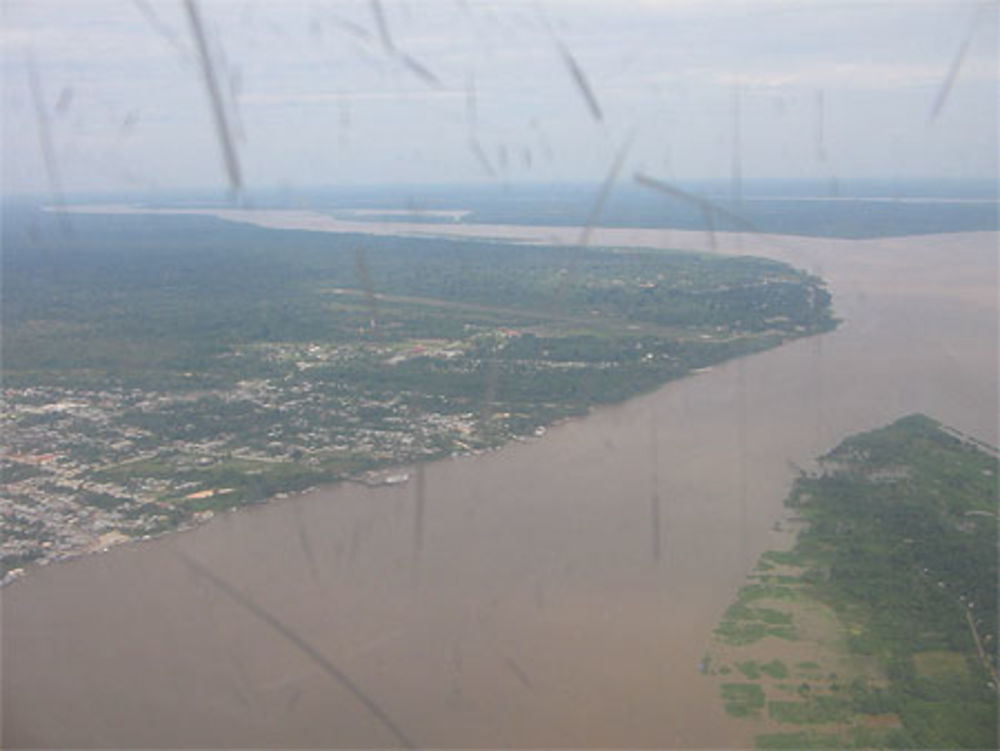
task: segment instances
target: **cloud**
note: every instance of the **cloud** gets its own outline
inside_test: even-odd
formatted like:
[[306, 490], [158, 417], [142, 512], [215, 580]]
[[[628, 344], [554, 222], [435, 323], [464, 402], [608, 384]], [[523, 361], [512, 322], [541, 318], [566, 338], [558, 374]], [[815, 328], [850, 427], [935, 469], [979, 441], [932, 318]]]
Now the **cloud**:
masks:
[[[896, 90], [909, 87], [924, 87], [940, 85], [946, 70], [939, 65], [923, 63], [904, 63], [826, 62], [808, 64], [792, 70], [775, 69], [755, 71], [717, 73], [713, 76], [716, 82], [722, 85], [738, 85], [750, 88], [779, 88], [790, 87], [836, 89], [846, 88], [861, 91]], [[970, 65], [961, 72], [965, 81], [991, 82], [995, 79], [994, 72], [986, 62], [982, 60]]]
[[383, 101], [390, 102], [423, 101], [464, 98], [465, 91], [443, 89], [425, 90], [414, 89], [410, 90], [356, 91], [300, 93], [296, 94], [276, 92], [268, 93], [250, 93], [240, 98], [241, 104], [275, 106], [338, 105], [355, 101]]
[[[470, 128], [491, 155], [533, 149], [532, 172], [553, 179], [604, 175], [616, 139], [636, 124], [656, 135], [635, 155], [660, 165], [668, 149], [673, 167], [728, 174], [730, 99], [734, 84], [749, 94], [744, 113], [745, 143], [774, 143], [761, 167], [775, 175], [798, 174], [812, 142], [795, 140], [811, 125], [802, 108], [774, 104], [795, 91], [829, 91], [827, 140], [840, 145], [842, 176], [862, 161], [847, 159], [850, 149], [898, 163], [871, 162], [865, 169], [915, 170], [933, 150], [939, 163], [990, 164], [981, 144], [991, 143], [988, 111], [996, 80], [996, 33], [986, 23], [968, 49], [946, 112], [949, 128], [913, 129], [947, 75], [977, 4], [969, 0], [499, 0], [382, 0], [394, 43], [444, 82], [440, 90], [427, 85], [380, 46], [369, 0], [276, 0], [262, 4], [238, 0], [200, 0], [204, 16], [247, 135], [244, 157], [262, 181], [279, 175], [305, 183], [325, 174], [313, 152], [333, 158], [340, 178], [364, 182], [378, 163], [378, 179], [441, 180], [477, 172], [467, 144]], [[208, 112], [196, 70], [130, 0], [6, 0], [0, 44], [4, 52], [4, 155], [20, 165], [13, 179], [30, 181], [38, 171], [36, 125], [25, 92], [24, 49], [32, 48], [50, 108], [67, 88], [73, 89], [72, 105], [56, 122], [57, 149], [86, 151], [106, 127], [107, 141], [133, 169], [196, 183], [217, 167], [206, 131]], [[588, 118], [558, 50], [561, 43], [571, 52], [600, 102], [606, 118], [598, 125]], [[186, 43], [191, 35], [177, 2], [146, 0], [161, 24]], [[97, 180], [97, 176], [67, 164], [67, 185]], [[465, 87], [475, 89], [476, 118], [468, 118]], [[126, 146], [117, 146], [124, 121], [131, 122]], [[912, 149], [893, 146], [906, 128]]]

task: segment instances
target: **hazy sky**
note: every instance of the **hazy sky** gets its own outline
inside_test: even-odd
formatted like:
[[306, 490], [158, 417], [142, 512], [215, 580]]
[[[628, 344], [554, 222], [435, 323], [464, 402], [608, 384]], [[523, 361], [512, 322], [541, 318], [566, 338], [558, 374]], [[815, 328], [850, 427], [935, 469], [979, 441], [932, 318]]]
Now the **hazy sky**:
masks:
[[[242, 179], [248, 187], [430, 182], [599, 180], [606, 174], [621, 144], [634, 133], [625, 167], [665, 179], [753, 177], [993, 177], [997, 170], [997, 3], [915, 0], [467, 0], [202, 0], [197, 3]], [[184, 0], [3, 0], [3, 172], [5, 192], [46, 191], [53, 178], [66, 189], [226, 188], [227, 175], [197, 46]]]

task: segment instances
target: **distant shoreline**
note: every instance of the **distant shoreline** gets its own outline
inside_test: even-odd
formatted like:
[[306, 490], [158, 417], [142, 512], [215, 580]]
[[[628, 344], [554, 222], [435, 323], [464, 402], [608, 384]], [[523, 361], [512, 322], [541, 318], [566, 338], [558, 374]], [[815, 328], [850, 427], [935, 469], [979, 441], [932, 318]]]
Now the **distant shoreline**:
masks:
[[[235, 201], [227, 204], [206, 199], [202, 204], [140, 206], [126, 198], [112, 202], [84, 201], [66, 206], [45, 206], [46, 211], [64, 211], [68, 214], [180, 214], [210, 216], [272, 228], [382, 235], [488, 237], [501, 237], [510, 242], [527, 242], [526, 233], [542, 243], [584, 244], [584, 233], [640, 231], [659, 232], [706, 232], [702, 211], [688, 201], [674, 200], [658, 203], [647, 195], [610, 202], [595, 220], [587, 209], [594, 198], [583, 193], [573, 202], [558, 192], [550, 196], [540, 194], [535, 202], [500, 197], [496, 203], [485, 202], [485, 196], [457, 194], [432, 195], [424, 206], [414, 207], [401, 198], [346, 194], [310, 202], [310, 208], [277, 205], [248, 207]], [[997, 231], [997, 199], [991, 197], [901, 196], [746, 195], [734, 204], [726, 197], [709, 194], [703, 200], [720, 211], [713, 220], [714, 232], [813, 238], [861, 240], [975, 231]]]
[[[79, 204], [66, 207], [67, 213], [101, 215], [188, 215], [208, 217], [265, 228], [329, 233], [495, 241], [513, 244], [579, 246], [584, 239], [589, 247], [623, 247], [662, 250], [672, 249], [738, 256], [756, 256], [788, 263], [821, 277], [833, 286], [838, 277], [856, 282], [870, 264], [867, 248], [902, 247], [946, 244], [960, 253], [970, 238], [984, 238], [995, 247], [1000, 231], [993, 229], [968, 230], [880, 237], [859, 238], [753, 232], [710, 231], [694, 229], [562, 226], [555, 225], [406, 222], [351, 222], [314, 210], [191, 208], [147, 208], [123, 204]], [[990, 279], [975, 278], [980, 304], [996, 307], [995, 286]], [[920, 249], [922, 263], [928, 251]], [[47, 211], [60, 210], [50, 206]]]

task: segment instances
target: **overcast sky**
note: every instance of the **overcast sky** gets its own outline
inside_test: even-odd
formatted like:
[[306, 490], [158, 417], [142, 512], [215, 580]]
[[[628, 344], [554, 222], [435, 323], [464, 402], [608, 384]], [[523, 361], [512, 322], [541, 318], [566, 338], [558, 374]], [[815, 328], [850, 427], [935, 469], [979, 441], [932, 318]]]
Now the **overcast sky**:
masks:
[[[601, 180], [621, 145], [633, 134], [625, 167], [665, 179], [756, 177], [995, 177], [997, 169], [997, 3], [956, 0], [494, 0], [342, 0], [203, 0], [197, 2], [227, 127], [233, 132], [238, 176], [248, 187], [412, 183]], [[184, 0], [3, 0], [3, 180], [6, 193], [49, 191], [53, 179], [67, 191], [99, 189], [144, 191], [180, 187], [225, 188], [229, 181], [201, 61]]]

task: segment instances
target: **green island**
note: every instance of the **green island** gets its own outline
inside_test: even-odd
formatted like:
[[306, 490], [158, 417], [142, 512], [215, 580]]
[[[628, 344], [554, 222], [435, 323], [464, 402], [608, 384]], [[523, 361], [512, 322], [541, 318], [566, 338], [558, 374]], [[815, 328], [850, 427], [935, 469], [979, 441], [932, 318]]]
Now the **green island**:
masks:
[[592, 406], [622, 400], [712, 364], [834, 328], [829, 295], [820, 279], [773, 260], [642, 249], [548, 247], [481, 241], [342, 235], [256, 228], [202, 216], [73, 215], [70, 227], [60, 227], [54, 216], [30, 207], [7, 207], [3, 229], [4, 425], [2, 575], [35, 560], [43, 562], [196, 523], [218, 512], [332, 481], [406, 482], [398, 468], [421, 461], [488, 450], [515, 439], [527, 440], [561, 419], [585, 414]]
[[793, 518], [786, 523], [801, 525], [793, 550], [765, 552], [718, 627], [701, 669], [718, 681], [727, 713], [755, 723], [757, 748], [997, 748], [997, 710], [998, 452], [923, 415], [912, 415], [882, 429], [849, 438], [820, 460], [820, 471], [800, 475], [785, 503]]

